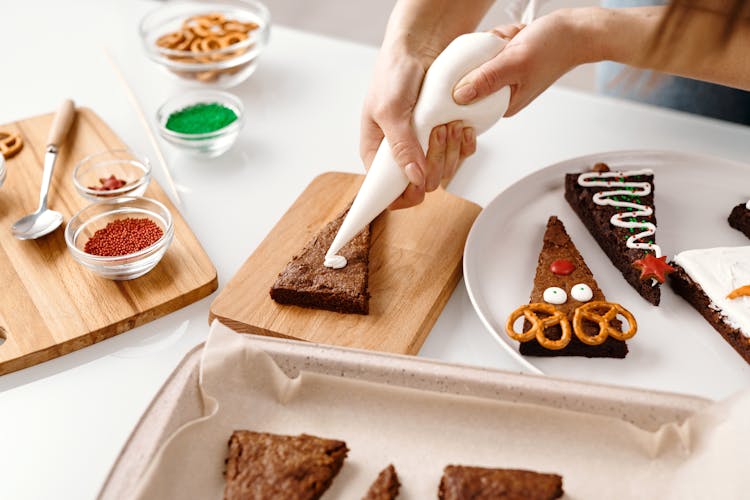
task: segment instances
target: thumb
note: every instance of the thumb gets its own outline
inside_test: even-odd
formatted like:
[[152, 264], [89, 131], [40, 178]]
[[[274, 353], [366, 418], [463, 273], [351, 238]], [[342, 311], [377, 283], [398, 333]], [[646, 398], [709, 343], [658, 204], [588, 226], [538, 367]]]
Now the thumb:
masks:
[[453, 91], [453, 98], [456, 103], [460, 105], [470, 104], [483, 98], [499, 90], [509, 83], [507, 76], [504, 76], [505, 62], [504, 51], [501, 51], [498, 55], [470, 72], [458, 82]]
[[426, 161], [424, 153], [415, 133], [409, 121], [399, 121], [399, 122], [383, 128], [387, 142], [391, 149], [392, 154], [396, 162], [404, 171], [411, 184], [420, 187], [424, 186], [425, 182], [425, 169]]

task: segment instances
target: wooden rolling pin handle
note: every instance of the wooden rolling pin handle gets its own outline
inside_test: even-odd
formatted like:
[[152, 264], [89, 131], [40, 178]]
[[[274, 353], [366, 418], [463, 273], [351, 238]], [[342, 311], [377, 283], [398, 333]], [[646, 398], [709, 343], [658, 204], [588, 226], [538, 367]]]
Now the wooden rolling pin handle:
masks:
[[67, 99], [62, 102], [55, 115], [48, 135], [47, 144], [49, 146], [59, 147], [65, 138], [75, 116], [75, 106], [72, 100]]

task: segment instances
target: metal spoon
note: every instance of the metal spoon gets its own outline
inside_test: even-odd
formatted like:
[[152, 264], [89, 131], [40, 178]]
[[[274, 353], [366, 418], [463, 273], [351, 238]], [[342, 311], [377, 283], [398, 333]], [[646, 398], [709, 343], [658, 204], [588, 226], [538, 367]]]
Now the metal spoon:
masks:
[[19, 219], [12, 227], [12, 232], [15, 237], [22, 240], [38, 238], [51, 232], [60, 226], [63, 220], [62, 214], [47, 208], [47, 197], [56, 160], [58, 151], [69, 129], [75, 115], [75, 108], [72, 100], [66, 99], [60, 106], [55, 116], [48, 136], [39, 202], [39, 206], [35, 212]]

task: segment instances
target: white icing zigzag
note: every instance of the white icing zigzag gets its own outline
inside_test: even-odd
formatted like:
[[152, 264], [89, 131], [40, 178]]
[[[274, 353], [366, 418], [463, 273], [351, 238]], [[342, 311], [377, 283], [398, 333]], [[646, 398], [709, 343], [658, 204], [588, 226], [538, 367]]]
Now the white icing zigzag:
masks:
[[[578, 184], [583, 187], [619, 187], [624, 189], [619, 189], [597, 192], [593, 197], [594, 203], [601, 206], [607, 205], [619, 208], [627, 208], [633, 210], [620, 212], [611, 217], [610, 223], [616, 227], [642, 229], [642, 231], [629, 237], [626, 244], [629, 248], [654, 251], [657, 258], [662, 256], [660, 247], [655, 244], [639, 241], [654, 235], [657, 227], [651, 222], [639, 221], [632, 222], [623, 219], [630, 218], [647, 217], [653, 214], [652, 207], [635, 203], [612, 199], [617, 196], [627, 196], [638, 197], [645, 196], [651, 193], [651, 184], [647, 182], [627, 182], [591, 179], [624, 178], [653, 174], [653, 170], [647, 169], [621, 172], [594, 172], [581, 174], [578, 178]], [[630, 190], [624, 188], [635, 188]]]

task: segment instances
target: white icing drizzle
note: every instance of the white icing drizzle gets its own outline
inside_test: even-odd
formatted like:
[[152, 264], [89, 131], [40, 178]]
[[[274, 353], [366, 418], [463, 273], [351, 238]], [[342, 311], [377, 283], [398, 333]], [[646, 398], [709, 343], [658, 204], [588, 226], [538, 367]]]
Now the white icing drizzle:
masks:
[[746, 204], [746, 207], [749, 211], [750, 209], [750, 199]]
[[[657, 227], [651, 222], [639, 221], [632, 222], [623, 219], [630, 218], [647, 217], [653, 215], [653, 208], [645, 205], [612, 199], [616, 196], [627, 196], [638, 197], [645, 196], [651, 193], [651, 184], [647, 182], [622, 182], [615, 180], [598, 180], [612, 178], [625, 178], [653, 174], [653, 170], [647, 169], [629, 171], [593, 172], [581, 174], [578, 178], [578, 184], [583, 187], [618, 187], [623, 189], [617, 189], [599, 192], [593, 195], [593, 202], [600, 206], [608, 205], [619, 208], [626, 208], [632, 210], [617, 213], [611, 217], [610, 223], [616, 227], [642, 229], [642, 231], [629, 237], [626, 243], [627, 247], [633, 249], [652, 250], [657, 258], [662, 256], [661, 248], [655, 244], [639, 241], [654, 235]], [[632, 191], [624, 188], [635, 188]]]
[[326, 255], [324, 261], [324, 266], [335, 269], [341, 269], [347, 265], [347, 260], [344, 256], [340, 255]]

